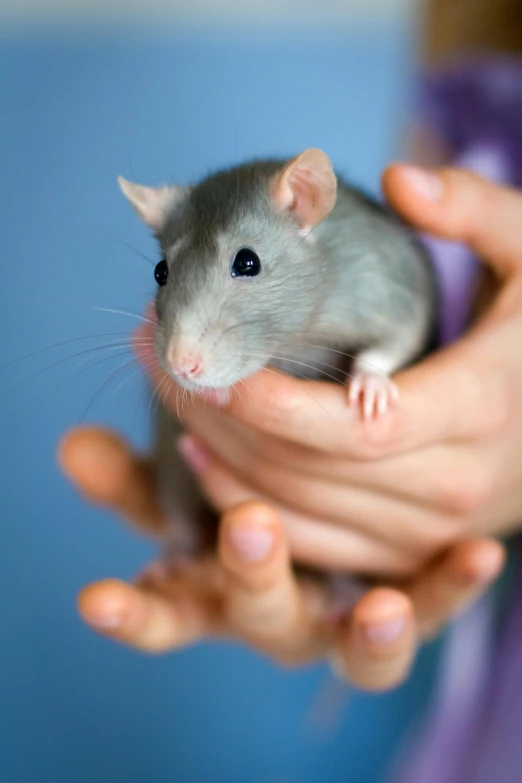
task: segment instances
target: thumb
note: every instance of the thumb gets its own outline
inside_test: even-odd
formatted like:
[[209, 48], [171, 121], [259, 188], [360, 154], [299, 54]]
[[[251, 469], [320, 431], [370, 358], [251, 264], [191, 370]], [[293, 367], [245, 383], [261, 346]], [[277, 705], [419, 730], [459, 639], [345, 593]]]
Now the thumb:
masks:
[[396, 163], [385, 170], [383, 177], [383, 189], [391, 204], [416, 228], [446, 239], [465, 243], [493, 269], [500, 278], [506, 278], [522, 272], [522, 194], [514, 189], [498, 185], [470, 172], [456, 169], [427, 170]]
[[[383, 177], [383, 188], [391, 204], [416, 228], [442, 238], [464, 243], [485, 261], [502, 285], [500, 293], [490, 311], [462, 339], [399, 375], [399, 385], [412, 392], [403, 411], [404, 420], [400, 428], [402, 445], [418, 445], [447, 437], [479, 436], [497, 427], [504, 421], [508, 407], [505, 372], [498, 372], [504, 367], [506, 358], [513, 349], [513, 327], [520, 333], [518, 313], [522, 296], [522, 194], [513, 189], [497, 185], [467, 171], [455, 169], [427, 170], [397, 163], [386, 170]], [[427, 400], [434, 407], [431, 414], [426, 410]]]

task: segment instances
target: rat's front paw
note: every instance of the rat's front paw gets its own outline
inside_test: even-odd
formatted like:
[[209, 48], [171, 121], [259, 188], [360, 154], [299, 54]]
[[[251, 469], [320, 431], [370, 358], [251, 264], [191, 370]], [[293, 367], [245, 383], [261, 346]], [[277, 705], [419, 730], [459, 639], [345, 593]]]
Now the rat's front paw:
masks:
[[348, 401], [350, 406], [361, 404], [361, 409], [364, 420], [368, 421], [374, 418], [379, 418], [385, 414], [390, 406], [398, 400], [398, 389], [394, 382], [384, 373], [370, 372], [357, 372], [350, 380], [348, 388]]

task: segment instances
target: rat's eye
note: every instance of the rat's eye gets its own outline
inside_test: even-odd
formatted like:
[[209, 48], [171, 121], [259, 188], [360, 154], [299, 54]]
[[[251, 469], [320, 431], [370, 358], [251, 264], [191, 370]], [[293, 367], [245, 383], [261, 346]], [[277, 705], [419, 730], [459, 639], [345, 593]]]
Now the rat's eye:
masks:
[[168, 278], [169, 272], [167, 263], [165, 259], [162, 259], [156, 266], [154, 272], [155, 280], [159, 286], [164, 286], [166, 283]]
[[232, 263], [231, 270], [231, 275], [234, 277], [252, 277], [258, 275], [261, 270], [261, 263], [259, 258], [255, 252], [248, 248], [242, 248], [237, 253]]

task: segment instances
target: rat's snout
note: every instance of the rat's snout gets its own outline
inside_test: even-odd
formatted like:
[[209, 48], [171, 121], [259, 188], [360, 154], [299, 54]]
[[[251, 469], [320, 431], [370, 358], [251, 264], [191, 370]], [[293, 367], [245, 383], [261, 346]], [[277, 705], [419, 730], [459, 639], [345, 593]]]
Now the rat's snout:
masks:
[[183, 342], [171, 346], [168, 352], [168, 361], [171, 369], [174, 374], [182, 378], [193, 379], [201, 377], [204, 372], [204, 367], [203, 358], [200, 350], [194, 346], [189, 345]]

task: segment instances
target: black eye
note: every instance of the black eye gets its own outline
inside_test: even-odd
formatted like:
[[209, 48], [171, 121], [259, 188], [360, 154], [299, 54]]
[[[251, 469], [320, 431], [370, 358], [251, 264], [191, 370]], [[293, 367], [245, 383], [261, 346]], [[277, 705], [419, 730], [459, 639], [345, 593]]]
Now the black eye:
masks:
[[159, 286], [164, 286], [166, 283], [168, 278], [169, 272], [166, 260], [162, 259], [156, 266], [154, 272], [155, 280]]
[[234, 277], [252, 277], [258, 275], [261, 270], [261, 263], [259, 258], [255, 252], [248, 248], [242, 248], [237, 253], [233, 261], [231, 268], [231, 275]]

